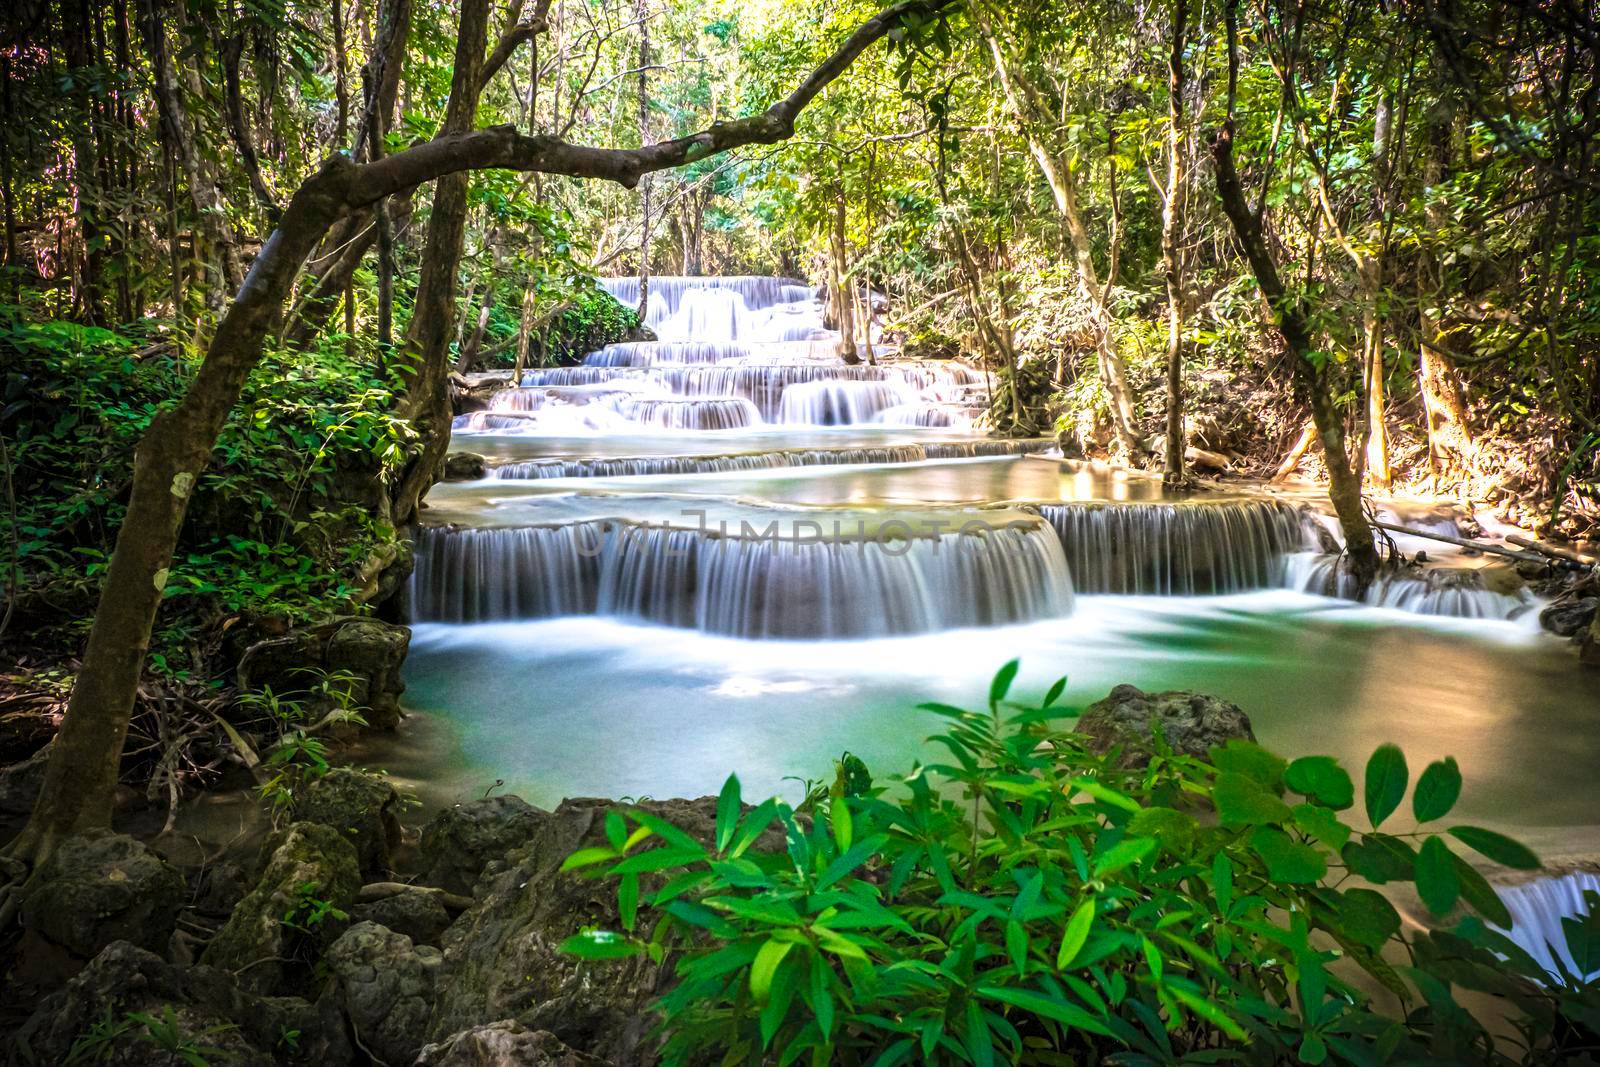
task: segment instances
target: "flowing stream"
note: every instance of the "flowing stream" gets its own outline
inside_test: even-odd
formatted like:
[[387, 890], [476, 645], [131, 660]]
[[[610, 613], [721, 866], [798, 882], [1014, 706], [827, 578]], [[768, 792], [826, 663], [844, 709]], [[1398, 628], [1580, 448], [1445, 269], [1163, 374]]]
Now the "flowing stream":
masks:
[[[937, 725], [919, 701], [978, 704], [1002, 662], [1021, 656], [1020, 690], [1037, 693], [1066, 674], [1069, 699], [1090, 703], [1118, 683], [1208, 691], [1243, 706], [1263, 743], [1288, 756], [1331, 753], [1357, 770], [1378, 743], [1398, 741], [1417, 771], [1429, 760], [1454, 754], [1467, 778], [1459, 815], [1518, 835], [1549, 855], [1593, 853], [1600, 821], [1600, 689], [1558, 641], [1538, 633], [1533, 600], [1469, 566], [1388, 580], [1357, 604], [1342, 599], [1311, 512], [1265, 495], [1169, 495], [1156, 480], [1049, 455], [1050, 441], [990, 441], [971, 428], [988, 387], [983, 374], [955, 361], [843, 365], [813, 290], [783, 278], [652, 278], [648, 323], [661, 340], [610, 346], [575, 367], [535, 371], [456, 423], [454, 448], [486, 457], [488, 478], [441, 484], [430, 493], [409, 600], [416, 629], [407, 670], [410, 737], [383, 757], [428, 802], [451, 802], [500, 786], [546, 806], [565, 796], [704, 796], [736, 770], [748, 795], [798, 792], [848, 749], [881, 774], [908, 769]], [[634, 279], [607, 283], [623, 303], [637, 302]]]

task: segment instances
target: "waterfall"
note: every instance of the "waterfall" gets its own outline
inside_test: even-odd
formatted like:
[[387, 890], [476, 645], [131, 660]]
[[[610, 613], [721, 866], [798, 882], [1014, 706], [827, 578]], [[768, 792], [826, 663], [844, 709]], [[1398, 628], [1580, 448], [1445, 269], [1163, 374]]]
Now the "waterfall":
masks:
[[[1478, 571], [1455, 569], [1439, 569], [1381, 575], [1369, 587], [1361, 601], [1371, 606], [1392, 608], [1417, 614], [1491, 620], [1514, 619], [1536, 605], [1536, 599], [1523, 588], [1511, 595], [1486, 589]], [[1355, 600], [1355, 581], [1340, 564], [1340, 556], [1305, 551], [1290, 557], [1285, 585], [1298, 591]]]
[[1141, 504], [1072, 503], [1043, 505], [1038, 509], [1059, 535], [1076, 586], [1079, 592], [1172, 595], [1219, 594], [1274, 587], [1282, 584], [1285, 555], [1305, 545], [1308, 520], [1300, 510], [1278, 501], [1250, 500], [1215, 503]]
[[[690, 277], [664, 276], [650, 278], [650, 297], [644, 323], [663, 341], [800, 341], [828, 337], [831, 333], [821, 326], [817, 291], [793, 279], [749, 276]], [[639, 294], [638, 278], [600, 279], [602, 285], [624, 305], [637, 307]]]
[[[1557, 876], [1540, 878], [1514, 886], [1496, 886], [1495, 890], [1505, 905], [1513, 921], [1511, 929], [1504, 932], [1550, 974], [1558, 975], [1557, 959], [1569, 974], [1577, 972], [1578, 968], [1567, 942], [1562, 920], [1588, 915], [1591, 907], [1584, 894], [1600, 894], [1600, 871], [1578, 870]], [[1589, 980], [1600, 978], [1600, 968], [1579, 977]]]
[[922, 461], [1033, 454], [1055, 448], [1055, 443], [1047, 439], [979, 440], [860, 447], [799, 449], [702, 456], [652, 456], [539, 460], [503, 464], [490, 469], [490, 477], [515, 479], [673, 475], [831, 465], [912, 463]]
[[880, 380], [872, 381], [822, 380], [798, 384], [783, 391], [777, 421], [784, 424], [827, 425], [849, 425], [871, 422], [883, 411], [912, 403], [917, 393], [903, 382]]
[[1041, 522], [937, 536], [824, 538], [745, 536], [594, 520], [555, 527], [468, 529], [423, 526], [416, 531], [417, 564], [410, 585], [411, 613], [416, 620], [463, 622], [576, 614], [603, 614], [745, 638], [839, 638], [917, 633], [963, 626], [992, 626], [1063, 615], [1071, 611], [1072, 583], [1058, 541]]
[[875, 420], [886, 425], [921, 427], [965, 427], [971, 424], [971, 417], [964, 412], [949, 405], [935, 404], [908, 403], [881, 410]]
[[741, 397], [713, 397], [675, 398], [667, 399], [653, 398], [624, 400], [618, 406], [619, 413], [633, 422], [670, 429], [705, 430], [723, 430], [750, 427], [761, 422], [760, 414], [750, 401]]

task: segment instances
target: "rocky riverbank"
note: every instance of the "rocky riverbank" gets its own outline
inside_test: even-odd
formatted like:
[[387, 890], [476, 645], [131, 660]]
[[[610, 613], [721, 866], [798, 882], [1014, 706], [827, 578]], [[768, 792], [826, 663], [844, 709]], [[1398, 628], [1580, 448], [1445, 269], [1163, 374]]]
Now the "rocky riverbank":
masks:
[[[252, 845], [229, 848], [211, 862], [181, 866], [167, 858], [173, 850], [123, 834], [97, 832], [70, 839], [35, 873], [20, 896], [21, 935], [13, 941], [1, 1009], [11, 1023], [7, 1062], [170, 1064], [191, 1052], [206, 1062], [240, 1064], [534, 1065], [635, 1064], [653, 1060], [650, 1006], [671, 983], [671, 958], [588, 962], [560, 951], [561, 942], [585, 927], [616, 928], [620, 919], [615, 887], [561, 869], [568, 855], [607, 842], [607, 815], [619, 802], [572, 798], [545, 812], [513, 796], [486, 797], [437, 812], [417, 832], [401, 825], [402, 798], [384, 777], [343, 767], [314, 780], [294, 804], [293, 817]], [[1087, 710], [1080, 728], [1097, 750], [1121, 749], [1132, 762], [1147, 756], [1157, 722], [1176, 750], [1198, 754], [1230, 737], [1252, 737], [1248, 717], [1227, 702], [1187, 692], [1151, 694], [1123, 685]], [[710, 845], [714, 841], [718, 799], [643, 801], [636, 805]], [[781, 851], [783, 841], [771, 834], [756, 849]], [[645, 874], [641, 898], [657, 888]]]

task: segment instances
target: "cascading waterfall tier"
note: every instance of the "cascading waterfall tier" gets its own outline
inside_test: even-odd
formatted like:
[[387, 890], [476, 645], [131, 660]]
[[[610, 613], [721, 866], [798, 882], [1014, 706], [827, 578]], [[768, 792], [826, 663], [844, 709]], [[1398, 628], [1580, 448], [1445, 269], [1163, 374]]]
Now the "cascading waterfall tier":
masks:
[[1512, 926], [1506, 934], [1552, 976], [1564, 971], [1587, 980], [1600, 979], [1600, 966], [1584, 975], [1569, 947], [1562, 921], [1590, 914], [1587, 894], [1600, 894], [1600, 871], [1579, 869], [1562, 874], [1537, 878], [1517, 885], [1494, 887], [1512, 919]]
[[669, 475], [766, 470], [770, 469], [834, 465], [915, 463], [923, 461], [1034, 454], [1055, 448], [1055, 442], [1047, 439], [1015, 440], [997, 439], [839, 448], [799, 449], [702, 456], [650, 456], [541, 460], [508, 463], [490, 468], [489, 476], [505, 479], [529, 479]]
[[[950, 367], [845, 365], [834, 363], [806, 362], [754, 364], [746, 363], [660, 363], [645, 365], [590, 365], [527, 371], [522, 380], [523, 389], [586, 388], [657, 390], [678, 398], [741, 396], [754, 404], [764, 422], [801, 425], [835, 425], [872, 422], [881, 412], [918, 403], [920, 393], [942, 384], [958, 384], [970, 370], [954, 363]], [[506, 390], [491, 400], [491, 409], [509, 408], [517, 402], [505, 395], [519, 390]]]
[[933, 536], [889, 536], [885, 525], [878, 534], [855, 539], [789, 536], [724, 536], [715, 532], [601, 520], [546, 527], [481, 529], [425, 526], [416, 530], [417, 563], [410, 585], [411, 616], [418, 621], [468, 622], [588, 614], [608, 615], [744, 638], [845, 638], [918, 633], [963, 626], [995, 626], [1063, 615], [1071, 611], [1072, 583], [1057, 539], [1043, 523], [1030, 521]]
[[1286, 555], [1306, 546], [1310, 520], [1297, 508], [1273, 500], [1247, 500], [1215, 503], [1072, 503], [1040, 505], [1039, 510], [1060, 537], [1076, 589], [1085, 593], [1180, 595], [1222, 594], [1281, 586]]
[[1306, 551], [1288, 559], [1286, 586], [1299, 591], [1359, 601], [1371, 606], [1390, 608], [1415, 614], [1489, 620], [1513, 619], [1532, 609], [1538, 601], [1524, 588], [1507, 594], [1487, 589], [1478, 571], [1449, 568], [1380, 575], [1358, 599], [1355, 580], [1341, 564], [1340, 556]]

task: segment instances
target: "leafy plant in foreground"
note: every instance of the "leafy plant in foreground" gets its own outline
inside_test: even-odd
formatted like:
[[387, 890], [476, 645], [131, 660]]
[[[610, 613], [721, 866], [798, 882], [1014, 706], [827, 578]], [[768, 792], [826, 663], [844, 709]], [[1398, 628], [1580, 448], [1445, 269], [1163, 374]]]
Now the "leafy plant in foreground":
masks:
[[[616, 879], [621, 931], [586, 929], [565, 942], [565, 950], [592, 959], [672, 955], [677, 983], [657, 1004], [666, 1062], [959, 1063], [1223, 1063], [1579, 1062], [1600, 1030], [1600, 983], [1547, 974], [1497, 928], [1511, 925], [1505, 906], [1458, 846], [1514, 868], [1539, 865], [1524, 846], [1483, 828], [1455, 824], [1429, 832], [1454, 806], [1462, 781], [1453, 759], [1430, 764], [1411, 791], [1415, 832], [1382, 831], [1409, 791], [1410, 770], [1397, 747], [1380, 746], [1364, 771], [1361, 800], [1371, 831], [1351, 825], [1357, 785], [1334, 758], [1315, 756], [1289, 761], [1240, 740], [1211, 750], [1209, 761], [1175, 755], [1158, 736], [1147, 768], [1121, 768], [1119, 751], [1095, 755], [1058, 723], [1076, 712], [1057, 705], [1064, 679], [1035, 707], [1008, 702], [1015, 661], [996, 676], [986, 713], [926, 704], [948, 727], [932, 740], [951, 756], [858, 796], [837, 785], [812, 817], [774, 798], [747, 810], [732, 776], [718, 801], [715, 841], [702, 842], [648, 811], [612, 812], [605, 845], [576, 851], [565, 863]], [[1519, 1038], [1490, 1033], [1455, 997], [1457, 987], [1504, 997]], [[1380, 885], [1410, 883], [1442, 926], [1409, 933]], [[1567, 939], [1579, 960], [1600, 957], [1600, 920], [1571, 921]]]

